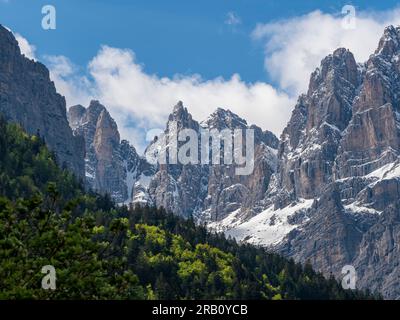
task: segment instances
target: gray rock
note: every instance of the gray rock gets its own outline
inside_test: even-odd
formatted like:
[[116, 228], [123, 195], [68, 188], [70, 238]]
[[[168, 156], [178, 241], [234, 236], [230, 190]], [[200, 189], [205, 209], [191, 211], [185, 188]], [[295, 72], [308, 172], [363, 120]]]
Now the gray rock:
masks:
[[[262, 131], [258, 126], [248, 126], [246, 121], [230, 111], [219, 108], [204, 121], [200, 124], [194, 120], [180, 101], [174, 108], [172, 113], [169, 117], [165, 134], [168, 134], [172, 122], [176, 122], [178, 131], [187, 128], [195, 130], [200, 140], [200, 129], [221, 131], [225, 129], [233, 130], [238, 129], [253, 129], [255, 138], [255, 152], [254, 169], [251, 175], [245, 176], [236, 175], [235, 170], [238, 166], [234, 164], [229, 165], [223, 164], [223, 156], [220, 164], [190, 164], [186, 165], [178, 164], [159, 165], [155, 176], [150, 185], [149, 192], [153, 202], [158, 206], [184, 216], [194, 216], [200, 221], [217, 221], [221, 220], [234, 211], [240, 210], [241, 214], [250, 216], [258, 212], [258, 202], [262, 201], [269, 184], [270, 177], [274, 173], [276, 166], [276, 148], [279, 140], [269, 131]], [[146, 152], [157, 149], [158, 141], [154, 141]], [[183, 143], [178, 144], [179, 148]]]
[[[289, 123], [282, 135], [278, 158], [277, 183], [270, 187], [266, 197], [274, 200], [275, 206], [281, 208], [300, 198], [316, 199], [315, 205], [304, 221], [295, 229], [274, 249], [301, 262], [310, 261], [316, 269], [327, 275], [341, 276], [341, 268], [345, 265], [354, 265], [358, 278], [357, 287], [381, 292], [385, 298], [400, 299], [400, 277], [398, 244], [400, 239], [399, 222], [400, 171], [399, 166], [399, 135], [400, 43], [400, 27], [387, 27], [381, 39], [378, 48], [364, 65], [356, 65], [352, 56], [348, 51], [341, 49], [322, 61], [321, 68], [312, 74], [308, 94], [300, 97]], [[288, 220], [298, 221], [296, 214]]]
[[86, 110], [82, 105], [72, 106], [68, 112], [68, 118], [76, 136], [84, 139], [86, 152], [85, 163], [86, 183], [88, 188], [95, 190], [101, 193], [108, 193], [117, 203], [131, 202], [134, 197], [134, 193], [139, 191], [137, 185], [135, 190], [135, 185], [142, 174], [146, 176], [153, 175], [153, 168], [141, 157], [137, 153], [134, 147], [125, 140], [120, 141], [120, 137], [117, 125], [110, 115], [106, 108], [97, 101], [92, 101]]
[[[326, 185], [332, 182], [332, 174], [334, 163], [342, 132], [346, 128], [351, 116], [351, 104], [358, 86], [360, 75], [354, 57], [348, 50], [339, 49], [322, 61], [320, 67], [312, 74], [307, 94], [300, 97], [290, 120], [281, 137], [281, 143], [279, 147], [277, 176], [280, 184], [287, 192], [292, 193], [294, 198], [299, 197], [308, 199], [319, 196]], [[287, 205], [284, 201], [281, 205]]]
[[311, 218], [303, 225], [301, 230], [295, 229], [288, 234], [287, 239], [276, 248], [276, 250], [303, 263], [309, 261], [316, 269], [321, 271], [328, 277], [332, 274], [335, 276], [340, 276], [342, 267], [351, 263], [356, 255], [356, 251], [362, 238], [362, 230], [359, 229], [354, 217], [346, 212], [341, 202], [340, 193], [335, 184], [331, 184], [324, 192], [323, 196], [318, 200], [309, 215]]
[[74, 136], [67, 120], [65, 98], [57, 93], [54, 84], [50, 79], [48, 69], [42, 64], [29, 59], [22, 55], [17, 42], [12, 33], [0, 25], [0, 112], [9, 120], [18, 123], [30, 134], [40, 134], [51, 150], [55, 152], [59, 165], [70, 169], [80, 178], [84, 179], [84, 148], [82, 140]]

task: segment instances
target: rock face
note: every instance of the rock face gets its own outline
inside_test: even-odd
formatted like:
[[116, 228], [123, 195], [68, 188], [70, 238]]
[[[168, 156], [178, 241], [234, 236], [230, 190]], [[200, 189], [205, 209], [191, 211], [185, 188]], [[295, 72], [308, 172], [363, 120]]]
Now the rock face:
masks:
[[378, 48], [366, 63], [357, 66], [351, 53], [343, 49], [336, 50], [334, 54], [323, 60], [320, 68], [311, 76], [310, 87], [307, 95], [300, 98], [289, 123], [282, 136], [279, 155], [277, 177], [278, 183], [270, 188], [269, 196], [273, 198], [277, 207], [281, 207], [300, 198], [315, 199], [315, 203], [308, 213], [308, 218], [288, 234], [275, 249], [302, 262], [309, 260], [317, 270], [340, 277], [342, 266], [353, 265], [357, 272], [359, 288], [367, 288], [381, 292], [385, 298], [400, 298], [400, 270], [398, 266], [399, 223], [398, 219], [400, 190], [399, 145], [399, 135], [400, 37], [400, 28], [387, 27], [379, 43]]
[[[172, 164], [172, 154], [168, 148], [175, 142], [167, 140], [163, 141], [164, 137], [175, 135], [180, 131], [184, 129], [191, 129], [199, 133], [199, 123], [193, 119], [180, 101], [174, 108], [172, 113], [169, 117], [164, 135], [158, 139], [154, 140], [145, 151], [147, 158], [156, 156], [158, 150], [165, 150], [166, 157], [166, 161], [159, 161], [165, 163], [158, 163], [156, 172], [150, 183], [148, 192], [154, 204], [158, 207], [163, 207], [168, 210], [177, 214], [187, 217], [200, 210], [202, 199], [204, 199], [206, 190], [204, 177], [207, 175], [207, 168], [194, 164], [183, 164], [175, 160], [176, 164]], [[179, 146], [183, 145], [183, 141], [176, 145]]]
[[288, 125], [283, 132], [278, 156], [279, 160], [277, 176], [281, 185], [288, 193], [283, 195], [281, 206], [297, 198], [309, 198], [318, 197], [326, 185], [332, 182], [332, 172], [337, 151], [342, 135], [350, 120], [352, 113], [352, 102], [359, 84], [361, 75], [353, 56], [348, 50], [339, 49], [323, 60], [320, 67], [312, 74], [307, 94], [300, 97]]
[[6, 119], [20, 124], [30, 134], [40, 134], [44, 139], [51, 150], [55, 152], [58, 161], [61, 166], [65, 166], [72, 170], [78, 177], [84, 179], [84, 149], [83, 142], [80, 138], [74, 137], [66, 116], [66, 103], [64, 98], [56, 92], [54, 84], [50, 79], [48, 69], [42, 64], [29, 59], [22, 55], [17, 42], [12, 33], [0, 25], [0, 111]]
[[400, 157], [400, 122], [400, 27], [387, 27], [375, 52], [364, 64], [357, 64], [352, 54], [347, 49], [339, 49], [324, 59], [319, 67], [311, 76], [308, 92], [299, 98], [288, 124], [282, 134], [278, 149], [277, 170], [269, 179], [269, 186], [260, 207], [265, 209], [257, 215], [243, 220], [232, 214], [211, 226], [241, 240], [266, 246], [300, 262], [310, 261], [314, 267], [328, 276], [332, 274], [339, 278], [344, 265], [353, 265], [357, 273], [357, 287], [381, 292], [385, 298], [400, 299], [399, 237]]
[[[230, 111], [219, 108], [204, 121], [199, 123], [193, 119], [180, 101], [174, 108], [169, 118], [164, 135], [168, 136], [173, 130], [180, 132], [184, 129], [192, 129], [196, 133], [195, 138], [198, 145], [198, 161], [200, 162], [202, 154], [201, 145], [202, 132], [228, 132], [228, 136], [232, 136], [235, 129], [243, 133], [242, 141], [246, 141], [245, 134], [247, 128], [254, 131], [254, 170], [248, 175], [236, 175], [236, 169], [241, 166], [234, 162], [230, 164], [224, 160], [225, 154], [221, 151], [221, 157], [219, 162], [213, 164], [211, 160], [212, 150], [212, 143], [208, 143], [210, 152], [207, 156], [209, 163], [196, 163], [183, 164], [179, 162], [175, 164], [159, 164], [156, 173], [150, 183], [149, 194], [155, 205], [184, 216], [194, 216], [200, 221], [220, 221], [233, 212], [243, 215], [251, 215], [257, 212], [257, 202], [262, 200], [269, 184], [269, 180], [276, 167], [276, 150], [279, 140], [269, 131], [264, 132], [256, 126], [248, 126], [245, 121]], [[151, 155], [154, 150], [162, 149], [161, 139], [153, 141], [146, 151], [147, 156]], [[178, 142], [177, 148], [181, 148], [187, 141]], [[225, 150], [222, 140], [219, 150]], [[244, 151], [246, 146], [244, 142], [242, 151]], [[170, 156], [168, 150], [166, 156]]]
[[[202, 122], [202, 127], [209, 130], [217, 130], [220, 132], [227, 129], [232, 130], [240, 129], [245, 134], [247, 129], [253, 130], [254, 134], [254, 168], [250, 174], [240, 175], [236, 174], [237, 165], [211, 165], [209, 169], [208, 184], [208, 191], [205, 203], [205, 207], [211, 221], [219, 221], [227, 217], [230, 213], [239, 211], [239, 214], [251, 216], [261, 211], [259, 208], [266, 192], [272, 175], [275, 172], [277, 163], [276, 158], [278, 143], [278, 139], [270, 131], [263, 131], [258, 127], [254, 125], [248, 126], [246, 121], [229, 111], [218, 108], [206, 121]], [[246, 143], [243, 143], [243, 150], [247, 148]], [[242, 141], [245, 142], [244, 136]]]
[[362, 230], [356, 227], [358, 226], [355, 216], [345, 210], [341, 201], [339, 190], [335, 184], [329, 185], [320, 199], [315, 201], [308, 214], [311, 218], [303, 224], [303, 230], [295, 229], [288, 234], [287, 238], [278, 249], [287, 256], [290, 256], [303, 263], [309, 261], [328, 276], [331, 274], [337, 275], [343, 266], [351, 264], [353, 260], [362, 237]]
[[399, 246], [400, 240], [400, 204], [397, 199], [389, 206], [383, 212], [376, 223], [365, 233], [359, 246], [358, 254], [354, 262], [355, 267], [357, 271], [359, 286], [364, 288], [368, 288], [372, 291], [377, 291], [382, 293], [384, 297], [399, 299], [400, 295], [399, 276], [399, 272], [400, 250]]
[[135, 185], [143, 174], [144, 176], [152, 174], [152, 167], [142, 158], [137, 153], [134, 147], [125, 140], [120, 141], [120, 137], [117, 125], [110, 115], [106, 108], [97, 101], [92, 101], [87, 109], [80, 105], [71, 107], [68, 112], [68, 119], [75, 135], [84, 139], [86, 152], [85, 161], [85, 165], [86, 181], [88, 188], [110, 194], [115, 201], [120, 203], [132, 200]]
[[[258, 126], [248, 126], [246, 121], [230, 111], [219, 108], [204, 121], [200, 123], [194, 120], [181, 101], [176, 105], [169, 117], [163, 137], [176, 136], [176, 145], [177, 151], [186, 144], [187, 140], [179, 141], [177, 134], [191, 128], [195, 140], [197, 155], [196, 161], [185, 163], [180, 162], [180, 158], [173, 162], [170, 148], [174, 142], [167, 140], [165, 144], [162, 137], [155, 138], [145, 151], [145, 157], [140, 157], [132, 146], [126, 141], [121, 142], [117, 126], [105, 107], [97, 101], [92, 101], [87, 108], [80, 105], [72, 106], [68, 112], [68, 119], [75, 135], [84, 139], [86, 152], [85, 163], [86, 180], [88, 188], [110, 194], [115, 201], [121, 203], [148, 204], [158, 206], [185, 217], [194, 216], [198, 221], [205, 222], [220, 221], [233, 212], [242, 217], [253, 216], [263, 208], [264, 197], [272, 175], [275, 171], [277, 163], [276, 159], [278, 140], [270, 131], [262, 131]], [[241, 152], [245, 157], [247, 129], [254, 133], [254, 155], [251, 159], [253, 170], [247, 175], [236, 175], [236, 169], [243, 168], [243, 164], [232, 163], [225, 164], [223, 152], [217, 165], [212, 163], [212, 139], [208, 141], [209, 153], [207, 157], [209, 163], [202, 163], [202, 134], [213, 130], [219, 134], [225, 131], [234, 143], [234, 130], [241, 130], [243, 145]], [[152, 161], [161, 151], [165, 151], [167, 161], [152, 163]], [[218, 153], [225, 148], [223, 138], [218, 147]]]
[[365, 65], [365, 73], [359, 93], [353, 104], [353, 116], [341, 142], [337, 163], [337, 177], [342, 178], [352, 176], [363, 176], [386, 164], [394, 161], [397, 157], [400, 144], [399, 135], [399, 108], [400, 70], [399, 53], [400, 47], [399, 28], [388, 27], [380, 41], [378, 48]]

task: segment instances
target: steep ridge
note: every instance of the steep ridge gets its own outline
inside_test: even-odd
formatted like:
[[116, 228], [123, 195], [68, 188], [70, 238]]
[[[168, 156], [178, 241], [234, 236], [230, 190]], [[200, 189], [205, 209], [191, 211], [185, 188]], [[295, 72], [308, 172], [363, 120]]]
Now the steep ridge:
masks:
[[[179, 215], [187, 217], [201, 210], [201, 202], [205, 195], [206, 190], [204, 177], [207, 175], [207, 168], [192, 163], [184, 164], [180, 163], [177, 158], [173, 158], [170, 148], [175, 144], [178, 149], [184, 142], [177, 142], [179, 132], [184, 129], [191, 129], [199, 133], [199, 123], [193, 119], [191, 115], [180, 101], [174, 108], [168, 119], [164, 133], [152, 142], [145, 151], [146, 157], [155, 160], [157, 167], [156, 172], [149, 185], [148, 193], [154, 204], [158, 207], [162, 207]], [[165, 161], [157, 161], [157, 157], [165, 153]], [[171, 135], [171, 139], [167, 138]]]
[[360, 70], [357, 66], [353, 56], [348, 50], [339, 49], [322, 61], [320, 67], [311, 76], [308, 93], [300, 97], [289, 122], [282, 135], [279, 148], [277, 177], [279, 184], [288, 193], [280, 195], [281, 206], [297, 198], [312, 198], [320, 196], [324, 187], [332, 181], [332, 171], [342, 132], [347, 126], [352, 114], [352, 102], [355, 96], [360, 80]]
[[[166, 126], [164, 137], [175, 131], [180, 132], [184, 129], [190, 129], [194, 130], [199, 148], [199, 162], [201, 154], [201, 140], [202, 132], [215, 130], [220, 133], [227, 129], [231, 136], [236, 128], [243, 131], [250, 129], [254, 130], [254, 170], [248, 175], [237, 175], [235, 170], [241, 166], [234, 163], [230, 164], [224, 163], [224, 154], [222, 155], [218, 164], [206, 163], [171, 164], [171, 160], [166, 164], [157, 165], [157, 171], [149, 186], [149, 194], [155, 205], [184, 216], [194, 216], [198, 221], [205, 222], [220, 221], [233, 212], [239, 216], [248, 216], [257, 213], [257, 202], [262, 200], [269, 184], [269, 180], [276, 167], [276, 149], [278, 142], [277, 138], [270, 132], [263, 132], [258, 126], [248, 126], [246, 121], [230, 111], [219, 108], [204, 121], [198, 124], [180, 101], [174, 108]], [[161, 146], [162, 138], [153, 141], [146, 151], [147, 157], [153, 158], [161, 150], [166, 153], [166, 157], [170, 160], [170, 144]], [[178, 149], [184, 145], [186, 141], [179, 141], [177, 145]], [[212, 150], [212, 142], [208, 140], [209, 151]], [[225, 147], [221, 141], [221, 151]]]
[[[201, 123], [195, 121], [181, 101], [177, 103], [170, 115], [163, 135], [154, 139], [146, 149], [144, 157], [139, 156], [134, 148], [125, 140], [121, 141], [116, 123], [111, 117], [106, 108], [97, 101], [92, 101], [87, 108], [80, 105], [69, 107], [68, 119], [75, 136], [84, 138], [86, 152], [85, 161], [86, 181], [88, 188], [110, 194], [117, 203], [147, 204], [161, 207], [184, 217], [194, 216], [199, 222], [213, 222], [222, 220], [230, 214], [234, 212], [237, 217], [243, 220], [260, 212], [264, 207], [264, 197], [272, 175], [276, 171], [278, 139], [270, 131], [263, 131], [255, 125], [249, 126], [246, 121], [230, 111], [219, 108]], [[201, 139], [203, 133], [215, 130], [219, 134], [225, 130], [231, 135], [238, 129], [242, 131], [244, 144], [242, 150], [246, 149], [245, 141], [246, 130], [254, 131], [254, 168], [250, 175], [236, 175], [236, 169], [244, 166], [233, 163], [224, 165], [224, 153], [218, 164], [212, 164], [212, 139], [209, 140], [209, 163], [202, 163]], [[170, 135], [172, 137], [186, 129], [192, 129], [198, 146], [198, 162], [184, 164], [171, 158], [170, 151], [173, 141], [162, 140]], [[156, 161], [159, 154], [165, 154], [166, 161], [162, 164]], [[179, 150], [187, 141], [178, 141], [175, 145]], [[225, 149], [221, 138], [220, 150]]]
[[[335, 123], [329, 123], [335, 126], [338, 135], [328, 161], [327, 180], [318, 180], [312, 173], [313, 182], [317, 181], [314, 195], [304, 191], [303, 175], [294, 173], [290, 184], [285, 184], [287, 169], [283, 166], [283, 173], [280, 186], [286, 189], [286, 195], [294, 190], [292, 194], [295, 202], [298, 197], [315, 198], [316, 208], [312, 209], [307, 220], [287, 235], [275, 249], [299, 261], [310, 260], [313, 266], [327, 275], [332, 274], [340, 276], [342, 267], [347, 264], [354, 265], [359, 279], [358, 286], [380, 291], [386, 298], [400, 298], [400, 272], [395, 261], [399, 258], [398, 251], [398, 221], [397, 217], [399, 193], [399, 116], [399, 52], [400, 27], [386, 27], [377, 49], [364, 65], [359, 65], [357, 75], [354, 62], [348, 63], [345, 74], [349, 75], [340, 79], [341, 84], [349, 85], [349, 90], [336, 93], [339, 99], [346, 102], [340, 108], [352, 116]], [[303, 121], [308, 123], [319, 107], [305, 113]], [[316, 158], [308, 156], [300, 162], [307, 163]], [[285, 132], [282, 139], [285, 146]], [[279, 156], [286, 160], [284, 153]], [[297, 126], [289, 123], [289, 128]], [[296, 127], [294, 135], [300, 131]], [[313, 134], [307, 134], [308, 140]], [[329, 138], [319, 142], [325, 143]]]
[[142, 175], [153, 175], [152, 167], [141, 157], [137, 153], [134, 147], [125, 140], [120, 141], [120, 136], [116, 122], [112, 118], [106, 108], [97, 101], [92, 101], [87, 109], [80, 105], [72, 106], [68, 112], [68, 118], [75, 135], [84, 138], [86, 154], [85, 159], [85, 167], [86, 181], [88, 188], [109, 194], [117, 203], [130, 202], [134, 193], [135, 185]]
[[386, 164], [394, 161], [398, 157], [399, 143], [399, 95], [400, 83], [399, 79], [400, 73], [399, 51], [400, 49], [399, 28], [388, 27], [380, 41], [378, 48], [365, 65], [365, 74], [360, 91], [353, 105], [353, 116], [341, 142], [337, 163], [336, 174], [338, 178], [344, 178], [350, 176], [363, 176]]
[[384, 32], [377, 49], [364, 64], [357, 64], [349, 51], [342, 48], [322, 60], [321, 65], [311, 76], [308, 92], [299, 98], [288, 124], [282, 134], [278, 150], [277, 171], [270, 178], [268, 189], [262, 202], [265, 207], [258, 215], [242, 220], [231, 214], [221, 221], [211, 223], [210, 227], [228, 234], [240, 240], [268, 247], [304, 263], [309, 260], [314, 267], [326, 275], [340, 277], [344, 265], [353, 265], [357, 273], [359, 288], [367, 288], [381, 292], [385, 298], [400, 299], [399, 240], [398, 200], [400, 196], [399, 122], [400, 50], [400, 27], [389, 26]]
[[84, 179], [84, 149], [83, 142], [79, 137], [74, 137], [66, 116], [66, 99], [57, 93], [54, 84], [50, 79], [48, 69], [42, 64], [29, 59], [22, 55], [17, 41], [12, 33], [0, 25], [0, 111], [7, 120], [19, 123], [29, 134], [38, 134], [44, 139], [51, 150], [56, 154], [59, 164], [70, 169], [80, 178]]

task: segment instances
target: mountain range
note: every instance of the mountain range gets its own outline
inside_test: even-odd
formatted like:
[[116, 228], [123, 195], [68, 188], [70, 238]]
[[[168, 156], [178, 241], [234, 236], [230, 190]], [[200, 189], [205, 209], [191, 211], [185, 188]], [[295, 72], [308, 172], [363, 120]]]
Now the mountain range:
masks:
[[250, 175], [235, 175], [236, 164], [154, 164], [148, 161], [149, 155], [160, 147], [160, 140], [155, 138], [141, 156], [127, 140], [121, 140], [117, 125], [106, 108], [98, 101], [91, 101], [89, 106], [71, 106], [67, 112], [65, 99], [58, 94], [45, 66], [23, 56], [13, 35], [6, 28], [0, 27], [0, 110], [8, 120], [18, 123], [30, 133], [39, 133], [56, 156], [60, 164], [68, 168], [85, 183], [86, 187], [110, 195], [117, 203], [155, 206], [187, 218], [192, 217], [200, 224], [206, 224], [210, 230], [224, 233], [241, 241], [265, 247], [302, 263], [310, 262], [317, 271], [340, 278], [343, 266], [353, 265], [357, 273], [357, 288], [380, 292], [387, 299], [400, 299], [400, 201], [400, 27], [388, 26], [374, 51], [365, 63], [357, 63], [348, 49], [339, 48], [322, 60], [320, 65], [311, 75], [307, 92], [299, 97], [287, 125], [279, 138], [269, 131], [265, 131], [226, 109], [219, 108], [203, 121], [195, 120], [181, 101], [173, 107], [163, 134], [168, 134], [176, 123], [178, 131], [187, 128], [199, 133], [204, 129], [254, 129], [254, 169]]

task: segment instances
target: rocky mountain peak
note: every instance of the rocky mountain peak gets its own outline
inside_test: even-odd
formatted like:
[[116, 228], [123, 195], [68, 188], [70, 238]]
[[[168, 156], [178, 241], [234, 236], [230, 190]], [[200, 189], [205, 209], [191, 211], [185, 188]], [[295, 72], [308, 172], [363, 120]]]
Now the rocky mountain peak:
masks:
[[91, 100], [89, 106], [88, 105], [88, 110], [91, 112], [100, 112], [107, 108], [103, 105], [97, 100]]
[[281, 184], [285, 186], [286, 193], [283, 197], [289, 202], [297, 197], [309, 199], [319, 196], [323, 191], [325, 186], [332, 182], [332, 172], [337, 152], [343, 132], [347, 127], [352, 116], [353, 101], [358, 91], [361, 80], [361, 71], [354, 58], [353, 54], [347, 49], [339, 48], [322, 60], [320, 66], [311, 74], [308, 93], [299, 97], [290, 120], [282, 135], [282, 141], [279, 148], [278, 177]]
[[235, 129], [243, 129], [247, 127], [247, 122], [236, 114], [229, 110], [230, 109], [217, 108], [206, 120], [201, 122], [202, 126], [212, 129], [222, 130], [227, 128], [232, 130]]
[[369, 58], [365, 65], [366, 71], [363, 79], [363, 83], [359, 97], [354, 106], [355, 112], [362, 112], [373, 107], [380, 107], [389, 102], [394, 109], [400, 110], [400, 95], [398, 94], [400, 87], [400, 27], [389, 26], [385, 29], [384, 33], [379, 42], [377, 50]]
[[105, 106], [100, 103], [100, 102], [96, 100], [92, 100], [87, 108], [81, 105], [76, 105], [69, 108], [67, 116], [71, 127], [74, 130], [78, 129], [79, 130], [88, 130], [93, 131], [91, 135], [95, 136], [94, 135], [94, 130], [96, 129], [97, 123], [102, 112], [102, 111], [106, 110]]
[[173, 109], [172, 113], [175, 114], [182, 112], [185, 112], [183, 111], [187, 108], [185, 108], [183, 103], [180, 99], [173, 108]]
[[365, 65], [366, 68], [358, 94], [355, 98], [352, 109], [352, 118], [341, 140], [340, 153], [337, 159], [336, 174], [338, 178], [354, 176], [363, 176], [388, 163], [395, 161], [399, 154], [400, 144], [400, 128], [399, 124], [400, 98], [400, 79], [399, 48], [400, 27], [389, 26], [385, 30], [375, 53], [371, 55]]
[[[307, 132], [310, 133], [322, 126], [329, 126], [343, 130], [347, 125], [350, 119], [352, 111], [352, 104], [361, 79], [360, 70], [356, 62], [352, 53], [348, 50], [343, 48], [339, 48], [322, 60], [320, 67], [313, 72], [310, 79], [308, 94], [303, 98], [299, 100], [299, 107], [306, 106], [307, 117], [305, 125]], [[320, 128], [324, 131], [326, 129]]]
[[[242, 215], [251, 214], [255, 204], [262, 199], [269, 183], [270, 178], [276, 167], [276, 152], [277, 138], [269, 131], [264, 132], [254, 125], [255, 135], [254, 168], [252, 173], [246, 176], [235, 175], [236, 164], [210, 163], [206, 164], [200, 163], [191, 163], [184, 165], [180, 163], [159, 164], [153, 177], [148, 185], [148, 197], [153, 204], [184, 216], [193, 216], [200, 221], [212, 221], [221, 220], [234, 211]], [[227, 128], [232, 129], [249, 129], [247, 122], [229, 110], [219, 108], [200, 124], [202, 128], [222, 130]], [[178, 130], [185, 128], [195, 129], [198, 133], [201, 129], [198, 122], [194, 120], [183, 104], [179, 103], [174, 109], [169, 119], [165, 133], [170, 133], [172, 120], [178, 122]], [[166, 150], [156, 138], [146, 150], [146, 155], [151, 155], [158, 150]], [[184, 142], [179, 142], [178, 147], [182, 146]], [[202, 140], [199, 133], [199, 143]], [[169, 147], [166, 154], [169, 155]]]
[[30, 134], [40, 133], [51, 150], [55, 152], [59, 165], [68, 167], [80, 178], [84, 178], [84, 147], [81, 139], [74, 137], [66, 116], [66, 105], [65, 98], [57, 93], [54, 83], [50, 79], [48, 70], [43, 64], [29, 59], [22, 55], [14, 35], [0, 24], [0, 111], [7, 120], [18, 123]]
[[394, 54], [398, 54], [400, 47], [400, 26], [395, 27], [391, 25], [385, 28], [383, 36], [381, 37], [379, 42], [378, 47], [375, 52], [375, 54], [381, 54], [385, 56], [393, 56]]
[[169, 121], [174, 121], [187, 119], [192, 117], [185, 106], [184, 105], [182, 101], [178, 101], [178, 103], [173, 107], [173, 111], [172, 112], [169, 116]]
[[174, 107], [172, 113], [168, 116], [167, 130], [169, 130], [169, 127], [172, 122], [176, 122], [179, 130], [185, 128], [190, 128], [195, 130], [199, 130], [198, 129], [199, 126], [197, 121], [193, 120], [192, 116], [184, 105], [182, 101], [179, 101]]
[[100, 102], [96, 100], [92, 100], [89, 105], [87, 109], [86, 115], [84, 121], [90, 122], [91, 121], [97, 121], [101, 113], [105, 110], [106, 110], [105, 106], [103, 106]]
[[357, 86], [358, 82], [358, 67], [353, 55], [350, 51], [344, 48], [339, 48], [334, 51], [333, 54], [329, 55], [321, 61], [320, 67], [316, 69], [316, 71], [312, 73], [309, 86], [308, 96], [311, 96], [320, 90], [327, 91], [334, 89], [336, 85], [341, 85], [348, 83], [353, 86]]
[[[289, 122], [282, 135], [278, 156], [278, 170], [266, 195], [266, 199], [273, 199], [275, 206], [274, 211], [290, 212], [294, 202], [297, 205], [306, 199], [314, 200], [313, 205], [306, 211], [300, 211], [290, 217], [290, 221], [300, 222], [299, 227], [290, 232], [282, 243], [281, 252], [301, 262], [310, 261], [314, 267], [326, 274], [340, 275], [341, 268], [346, 264], [354, 265], [358, 273], [360, 286], [379, 290], [387, 297], [399, 297], [399, 271], [391, 262], [400, 256], [394, 244], [399, 236], [398, 208], [400, 173], [398, 163], [400, 155], [400, 27], [389, 26], [385, 31], [374, 54], [362, 65], [356, 63], [353, 56], [348, 50], [340, 48], [322, 60], [320, 67], [312, 74], [308, 94], [300, 97]], [[395, 215], [396, 220], [386, 223]]]
[[68, 120], [71, 127], [74, 131], [81, 123], [81, 121], [86, 111], [86, 108], [81, 105], [76, 105], [71, 107], [70, 106], [67, 116]]
[[86, 151], [85, 162], [86, 183], [88, 187], [97, 191], [110, 194], [115, 201], [119, 202], [132, 201], [134, 190], [141, 188], [134, 186], [142, 174], [151, 175], [153, 168], [142, 158], [137, 153], [136, 149], [125, 140], [120, 141], [120, 136], [117, 125], [104, 105], [96, 100], [92, 100], [87, 108], [79, 105], [70, 108], [68, 114], [71, 125], [74, 129], [74, 135], [84, 138]]
[[2, 25], [0, 23], [0, 38], [1, 40], [0, 45], [3, 52], [9, 56], [17, 56], [21, 54], [21, 52], [17, 41], [11, 32], [6, 28]]

